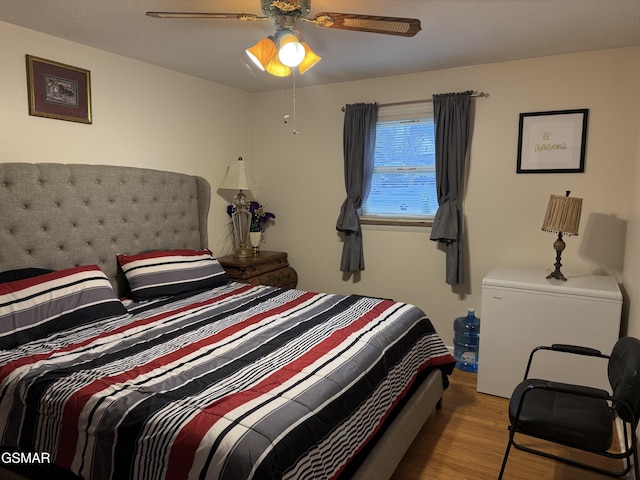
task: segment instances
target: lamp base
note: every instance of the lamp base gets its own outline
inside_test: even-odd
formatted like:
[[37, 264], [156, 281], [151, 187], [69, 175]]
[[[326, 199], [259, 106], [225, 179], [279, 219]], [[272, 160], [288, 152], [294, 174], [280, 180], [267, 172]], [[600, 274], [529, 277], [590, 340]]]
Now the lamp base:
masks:
[[559, 232], [557, 240], [555, 241], [553, 245], [556, 252], [556, 261], [554, 264], [555, 270], [545, 278], [550, 279], [558, 279], [563, 281], [567, 280], [565, 276], [561, 273], [560, 269], [562, 265], [561, 262], [561, 252], [565, 249], [566, 245], [562, 237], [562, 232]]
[[233, 255], [236, 257], [242, 258], [249, 257], [253, 255], [253, 250], [249, 248], [237, 248], [234, 253]]
[[545, 277], [548, 279], [556, 279], [560, 280], [565, 281], [567, 280], [560, 270], [558, 266], [552, 273]]
[[240, 189], [239, 193], [234, 196], [232, 218], [234, 238], [234, 256], [241, 258], [251, 256], [252, 252], [250, 244], [249, 234], [251, 218], [251, 214], [248, 208], [248, 201], [246, 196]]

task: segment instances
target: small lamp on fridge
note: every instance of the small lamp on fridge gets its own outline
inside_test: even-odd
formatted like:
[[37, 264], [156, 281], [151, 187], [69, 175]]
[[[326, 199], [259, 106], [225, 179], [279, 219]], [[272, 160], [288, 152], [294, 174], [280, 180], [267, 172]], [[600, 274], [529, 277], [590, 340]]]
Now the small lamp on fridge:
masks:
[[556, 252], [555, 270], [545, 278], [567, 281], [565, 277], [560, 270], [561, 265], [561, 253], [565, 249], [566, 245], [563, 239], [563, 235], [578, 235], [582, 203], [582, 198], [570, 197], [570, 191], [566, 191], [566, 196], [555, 195], [551, 195], [542, 227], [543, 231], [551, 232], [559, 234], [553, 245]]

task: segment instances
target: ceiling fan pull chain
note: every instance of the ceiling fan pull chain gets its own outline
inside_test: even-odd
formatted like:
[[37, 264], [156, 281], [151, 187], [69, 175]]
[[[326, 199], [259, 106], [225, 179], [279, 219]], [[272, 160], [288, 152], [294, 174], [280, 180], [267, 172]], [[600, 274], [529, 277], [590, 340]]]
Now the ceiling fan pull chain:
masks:
[[293, 129], [292, 134], [296, 135], [297, 134], [302, 132], [297, 131], [296, 126], [296, 73], [294, 69], [293, 74], [292, 100], [293, 106]]
[[288, 124], [290, 119], [288, 99], [288, 77], [283, 77], [284, 84], [283, 97], [283, 107], [284, 111], [283, 120], [284, 124]]

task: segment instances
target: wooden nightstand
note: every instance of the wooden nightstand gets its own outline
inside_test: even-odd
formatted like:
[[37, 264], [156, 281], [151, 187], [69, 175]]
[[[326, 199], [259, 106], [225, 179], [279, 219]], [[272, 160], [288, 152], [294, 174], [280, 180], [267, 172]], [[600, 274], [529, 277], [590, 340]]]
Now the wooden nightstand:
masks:
[[220, 263], [227, 273], [230, 280], [252, 284], [259, 284], [285, 288], [295, 288], [297, 284], [297, 272], [288, 264], [287, 253], [285, 252], [259, 251], [257, 254], [246, 257], [239, 257], [232, 255], [217, 258]]

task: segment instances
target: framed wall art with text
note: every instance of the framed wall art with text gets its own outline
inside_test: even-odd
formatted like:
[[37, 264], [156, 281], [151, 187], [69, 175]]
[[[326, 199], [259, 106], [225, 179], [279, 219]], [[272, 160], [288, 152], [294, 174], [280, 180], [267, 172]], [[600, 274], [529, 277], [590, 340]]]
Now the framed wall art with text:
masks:
[[520, 113], [519, 127], [517, 173], [571, 173], [584, 172], [588, 114], [588, 109], [569, 110], [526, 113]]

